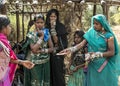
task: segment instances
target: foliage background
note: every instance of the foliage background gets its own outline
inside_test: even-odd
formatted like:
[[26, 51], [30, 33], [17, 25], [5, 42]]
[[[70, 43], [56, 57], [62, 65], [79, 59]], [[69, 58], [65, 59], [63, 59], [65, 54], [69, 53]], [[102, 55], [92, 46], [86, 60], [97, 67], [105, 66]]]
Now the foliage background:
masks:
[[[89, 29], [91, 22], [91, 18], [93, 15], [93, 5], [91, 5], [91, 3], [84, 4], [84, 5], [75, 9], [74, 10], [75, 5], [79, 5], [77, 4], [70, 4], [72, 3], [65, 5], [64, 4], [62, 8], [58, 8], [58, 9], [60, 13], [60, 19], [62, 23], [64, 23], [67, 29], [68, 33], [68, 37], [70, 45], [71, 45], [71, 39], [72, 41], [74, 31], [78, 30], [82, 30], [87, 31]], [[120, 25], [120, 7], [118, 6], [110, 6], [109, 11], [109, 16], [108, 20], [112, 28], [113, 27], [119, 25]], [[17, 36], [16, 29], [16, 15], [9, 12], [7, 13], [11, 21], [12, 31], [11, 36], [10, 34], [9, 38], [11, 41], [15, 41], [15, 43], [17, 39], [16, 34]], [[20, 19], [20, 39], [19, 41], [23, 40], [22, 33], [23, 35], [24, 33], [26, 37], [26, 35], [28, 27], [28, 23], [30, 19], [28, 14], [25, 14], [24, 17], [24, 28], [25, 32], [23, 33], [22, 28], [23, 28], [22, 25], [22, 17], [21, 13], [19, 17]], [[96, 15], [97, 14], [103, 14], [102, 8], [101, 5], [97, 5]], [[44, 5], [43, 11], [44, 11], [46, 7]], [[31, 9], [27, 9], [26, 7], [26, 10], [31, 11]], [[44, 13], [40, 12], [44, 15], [46, 15], [46, 13]], [[49, 7], [48, 10], [52, 8], [50, 7]], [[36, 14], [33, 14], [32, 17], [33, 19], [33, 16]], [[81, 17], [81, 20], [78, 18]]]

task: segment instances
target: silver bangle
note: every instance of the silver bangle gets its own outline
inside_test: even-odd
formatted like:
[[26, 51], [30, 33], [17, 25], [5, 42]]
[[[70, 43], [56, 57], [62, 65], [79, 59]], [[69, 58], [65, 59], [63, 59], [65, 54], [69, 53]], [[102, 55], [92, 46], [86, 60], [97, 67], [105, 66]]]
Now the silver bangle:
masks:
[[45, 49], [44, 52], [47, 53], [48, 53], [48, 49]]
[[49, 30], [52, 31], [50, 32], [55, 31], [56, 33], [56, 30], [54, 29]]
[[51, 32], [52, 37], [53, 36], [58, 34], [55, 32]]
[[55, 29], [51, 29], [50, 31], [52, 36], [57, 35], [57, 33]]
[[22, 65], [22, 61], [20, 59], [18, 62], [19, 65]]
[[39, 38], [37, 42], [37, 44], [41, 44], [42, 43], [42, 39]]
[[48, 49], [43, 49], [45, 48], [41, 49], [42, 53], [48, 53]]
[[71, 47], [70, 50], [72, 52], [76, 52], [77, 51], [77, 47], [75, 46], [73, 47]]
[[96, 52], [95, 55], [95, 57], [99, 57], [97, 58], [102, 57], [103, 57], [103, 53], [101, 52]]

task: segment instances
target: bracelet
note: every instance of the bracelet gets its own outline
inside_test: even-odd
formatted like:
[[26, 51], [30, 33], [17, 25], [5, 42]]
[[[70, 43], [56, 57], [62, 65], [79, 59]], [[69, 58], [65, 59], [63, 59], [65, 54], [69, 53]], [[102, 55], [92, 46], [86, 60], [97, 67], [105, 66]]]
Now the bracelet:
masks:
[[44, 52], [47, 53], [48, 53], [48, 49], [44, 49]]
[[50, 31], [52, 36], [57, 35], [57, 33], [55, 29], [51, 29]]
[[69, 48], [71, 52], [76, 52], [77, 51], [77, 47], [75, 46], [70, 48]]
[[52, 31], [56, 32], [56, 30], [54, 29], [49, 30], [52, 32]]
[[51, 34], [53, 36], [57, 35], [57, 33], [52, 31]]
[[19, 59], [18, 64], [21, 65], [22, 63], [21, 59], [20, 61]]
[[42, 39], [39, 38], [37, 42], [37, 44], [41, 44], [42, 43]]
[[48, 53], [48, 49], [41, 49], [42, 53]]
[[100, 58], [98, 57], [103, 57], [103, 53], [101, 52], [96, 52], [95, 55], [95, 57]]

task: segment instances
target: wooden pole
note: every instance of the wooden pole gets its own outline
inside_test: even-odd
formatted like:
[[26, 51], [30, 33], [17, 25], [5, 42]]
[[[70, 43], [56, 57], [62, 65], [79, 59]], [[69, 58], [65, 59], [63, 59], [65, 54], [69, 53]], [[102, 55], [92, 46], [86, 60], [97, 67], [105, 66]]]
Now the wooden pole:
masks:
[[16, 22], [17, 34], [17, 44], [19, 42], [20, 36], [20, 24], [19, 19], [20, 21], [19, 16], [19, 12], [18, 7], [19, 7], [17, 3], [16, 5]]
[[6, 15], [7, 14], [6, 5], [4, 4], [0, 4], [0, 14], [2, 14]]
[[[94, 4], [93, 9], [93, 16], [96, 15], [96, 11], [97, 7], [96, 4]], [[96, 0], [95, 1], [94, 3], [96, 3]]]
[[111, 6], [106, 6], [106, 17], [109, 22], [108, 18], [109, 20], [108, 16], [109, 18], [109, 7]]
[[[25, 30], [24, 25], [24, 6], [23, 4], [22, 11], [22, 35], [23, 39], [21, 40], [24, 40], [24, 35], [25, 33], [24, 28]], [[24, 2], [23, 1], [23, 3], [24, 3]]]

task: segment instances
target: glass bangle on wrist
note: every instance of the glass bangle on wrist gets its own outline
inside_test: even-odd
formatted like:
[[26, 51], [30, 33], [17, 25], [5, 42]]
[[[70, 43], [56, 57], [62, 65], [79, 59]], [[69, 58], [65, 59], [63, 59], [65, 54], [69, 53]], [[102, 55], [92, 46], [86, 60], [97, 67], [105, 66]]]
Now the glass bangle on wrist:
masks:
[[55, 32], [51, 32], [52, 37], [53, 36], [58, 34]]
[[21, 65], [22, 63], [21, 59], [20, 61], [19, 59], [18, 64]]
[[57, 32], [56, 31], [55, 29], [50, 29], [51, 33], [53, 31]]
[[57, 33], [55, 29], [51, 29], [50, 31], [52, 36], [57, 35]]
[[48, 49], [44, 49], [46, 50], [43, 52], [48, 53]]
[[91, 59], [103, 57], [103, 53], [101, 52], [95, 52], [95, 53], [91, 55]]
[[42, 49], [42, 51], [41, 49], [42, 53], [48, 53], [48, 49]]
[[71, 47], [69, 48], [71, 52], [76, 52], [77, 51], [77, 47], [75, 46], [73, 47]]
[[96, 51], [95, 56], [99, 58], [99, 57], [103, 57], [103, 53], [101, 52], [97, 52]]

